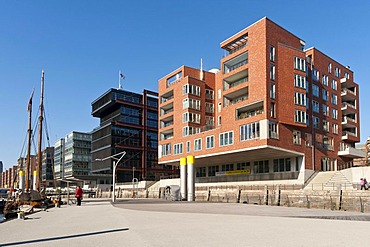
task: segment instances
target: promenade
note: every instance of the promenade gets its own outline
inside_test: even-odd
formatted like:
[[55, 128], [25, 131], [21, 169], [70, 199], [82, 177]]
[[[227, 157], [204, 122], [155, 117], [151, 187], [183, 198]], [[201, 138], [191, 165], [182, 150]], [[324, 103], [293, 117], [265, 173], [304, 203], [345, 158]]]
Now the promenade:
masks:
[[64, 205], [60, 208], [52, 208], [29, 215], [26, 220], [14, 219], [0, 224], [0, 246], [148, 246], [296, 246], [357, 246], [370, 244], [370, 238], [366, 235], [370, 225], [370, 214], [324, 210], [223, 203], [173, 202], [156, 199], [119, 200], [113, 205], [107, 200], [90, 199], [84, 200], [81, 207]]

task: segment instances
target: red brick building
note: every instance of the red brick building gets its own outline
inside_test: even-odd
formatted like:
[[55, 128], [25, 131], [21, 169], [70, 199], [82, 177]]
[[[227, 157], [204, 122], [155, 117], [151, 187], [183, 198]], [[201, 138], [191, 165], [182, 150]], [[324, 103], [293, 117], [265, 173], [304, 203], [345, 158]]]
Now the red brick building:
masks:
[[353, 71], [314, 48], [305, 49], [304, 41], [267, 18], [263, 18], [250, 26], [222, 42], [220, 46], [227, 54], [220, 61], [220, 70], [205, 71], [183, 66], [159, 80], [159, 164], [180, 165], [180, 159], [193, 155], [197, 182], [237, 182], [269, 180], [284, 182], [303, 183], [315, 171], [328, 171], [344, 169], [352, 166], [353, 158], [362, 156], [353, 146], [360, 140], [359, 111], [359, 87], [354, 81]]

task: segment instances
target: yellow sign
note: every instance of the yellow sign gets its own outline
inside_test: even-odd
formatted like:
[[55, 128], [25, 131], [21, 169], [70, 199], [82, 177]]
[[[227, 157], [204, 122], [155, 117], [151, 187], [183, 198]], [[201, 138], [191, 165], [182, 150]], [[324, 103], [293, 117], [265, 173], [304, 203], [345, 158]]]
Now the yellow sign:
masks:
[[216, 172], [215, 176], [223, 176], [238, 175], [245, 175], [250, 174], [250, 169], [248, 168], [249, 169], [242, 170], [226, 171], [220, 172]]

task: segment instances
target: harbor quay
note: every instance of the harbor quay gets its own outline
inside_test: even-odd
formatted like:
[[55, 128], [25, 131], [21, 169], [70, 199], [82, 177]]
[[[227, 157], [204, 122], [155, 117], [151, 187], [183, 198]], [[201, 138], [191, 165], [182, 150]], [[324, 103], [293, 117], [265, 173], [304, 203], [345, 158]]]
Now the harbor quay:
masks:
[[19, 219], [8, 220], [0, 224], [0, 246], [337, 246], [354, 246], [370, 244], [370, 240], [366, 233], [369, 227], [370, 213], [349, 212], [314, 209], [279, 207], [244, 204], [228, 203], [193, 202], [168, 201], [161, 199], [119, 199], [113, 204], [106, 199], [89, 199], [83, 200], [81, 208], [75, 205], [63, 205], [59, 208], [55, 207], [28, 215], [25, 220]]

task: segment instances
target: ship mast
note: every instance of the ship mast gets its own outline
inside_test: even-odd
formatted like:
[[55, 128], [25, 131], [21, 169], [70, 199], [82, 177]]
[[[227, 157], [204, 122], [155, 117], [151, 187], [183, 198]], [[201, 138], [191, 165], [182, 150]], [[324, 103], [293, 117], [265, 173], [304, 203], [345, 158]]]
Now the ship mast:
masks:
[[37, 167], [36, 174], [36, 190], [40, 191], [41, 187], [40, 188], [41, 182], [41, 175], [42, 157], [42, 149], [41, 151], [42, 145], [42, 134], [43, 128], [42, 128], [44, 109], [43, 105], [44, 91], [44, 70], [42, 70], [41, 87], [40, 106], [39, 125], [38, 147]]
[[26, 164], [26, 185], [26, 189], [27, 193], [29, 191], [29, 187], [31, 166], [30, 162], [31, 150], [31, 146], [32, 128], [31, 120], [32, 118], [32, 101], [34, 92], [33, 90], [28, 104], [29, 119], [28, 117], [28, 142]]

